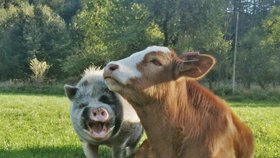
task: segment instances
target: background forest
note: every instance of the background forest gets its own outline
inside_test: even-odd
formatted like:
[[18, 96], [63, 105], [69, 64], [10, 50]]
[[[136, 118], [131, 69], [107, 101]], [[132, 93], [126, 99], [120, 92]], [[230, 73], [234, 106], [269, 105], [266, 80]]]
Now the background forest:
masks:
[[[237, 35], [236, 80], [241, 89], [249, 89], [255, 84], [262, 89], [275, 88], [280, 84], [280, 0], [0, 0], [0, 81], [16, 80], [32, 82], [36, 75], [32, 69], [31, 63], [35, 61], [45, 64], [45, 78], [37, 79], [41, 82], [66, 82], [70, 80], [79, 78], [84, 69], [91, 65], [104, 66], [108, 61], [123, 58], [150, 45], [162, 45], [171, 47], [178, 53], [193, 50], [203, 52], [208, 52], [216, 57], [218, 62], [215, 68], [204, 81], [212, 88], [222, 84], [230, 87], [232, 80], [235, 39]], [[222, 93], [231, 93], [229, 89], [223, 88]]]

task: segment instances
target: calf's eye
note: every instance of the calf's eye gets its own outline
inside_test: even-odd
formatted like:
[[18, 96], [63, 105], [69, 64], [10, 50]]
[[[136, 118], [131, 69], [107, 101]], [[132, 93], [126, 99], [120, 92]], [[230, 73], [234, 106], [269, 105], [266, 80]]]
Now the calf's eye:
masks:
[[154, 59], [150, 61], [152, 63], [157, 66], [161, 66], [162, 65], [160, 61], [156, 59]]

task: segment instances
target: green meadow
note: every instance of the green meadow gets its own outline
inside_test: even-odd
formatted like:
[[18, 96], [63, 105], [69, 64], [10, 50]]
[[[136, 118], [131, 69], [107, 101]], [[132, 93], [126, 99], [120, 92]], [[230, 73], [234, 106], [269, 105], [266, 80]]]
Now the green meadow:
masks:
[[[69, 113], [70, 108], [68, 99], [61, 95], [44, 95], [20, 94], [2, 93], [0, 96], [0, 157], [5, 158], [82, 158], [84, 157], [80, 142], [75, 133], [71, 125]], [[247, 102], [229, 102], [233, 109], [240, 117], [253, 131], [255, 138], [256, 147], [255, 156], [257, 158], [280, 158], [280, 103], [278, 102], [261, 101], [255, 102], [245, 101]], [[109, 148], [102, 147], [100, 153], [102, 158], [107, 158], [111, 157]]]

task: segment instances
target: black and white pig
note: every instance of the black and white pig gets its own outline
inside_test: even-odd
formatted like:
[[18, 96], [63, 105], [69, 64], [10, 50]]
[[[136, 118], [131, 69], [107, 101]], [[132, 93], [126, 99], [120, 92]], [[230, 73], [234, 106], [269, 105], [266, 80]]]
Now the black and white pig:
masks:
[[98, 149], [99, 145], [106, 145], [112, 148], [112, 154], [114, 158], [122, 158], [131, 156], [134, 152], [135, 148], [143, 133], [143, 129], [137, 114], [129, 103], [119, 95], [109, 90], [105, 83], [102, 75], [104, 71], [97, 68], [91, 67], [85, 71], [85, 74], [76, 86], [64, 85], [65, 92], [71, 103], [71, 118], [73, 126], [83, 145], [84, 152], [87, 158], [99, 158]]

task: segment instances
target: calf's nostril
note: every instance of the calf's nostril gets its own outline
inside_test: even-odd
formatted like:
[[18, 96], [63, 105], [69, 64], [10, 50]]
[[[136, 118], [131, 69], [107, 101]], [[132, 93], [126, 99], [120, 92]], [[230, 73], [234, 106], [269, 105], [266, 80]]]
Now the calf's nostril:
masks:
[[109, 70], [113, 71], [117, 69], [118, 69], [119, 66], [115, 64], [110, 64], [108, 65], [109, 69]]

